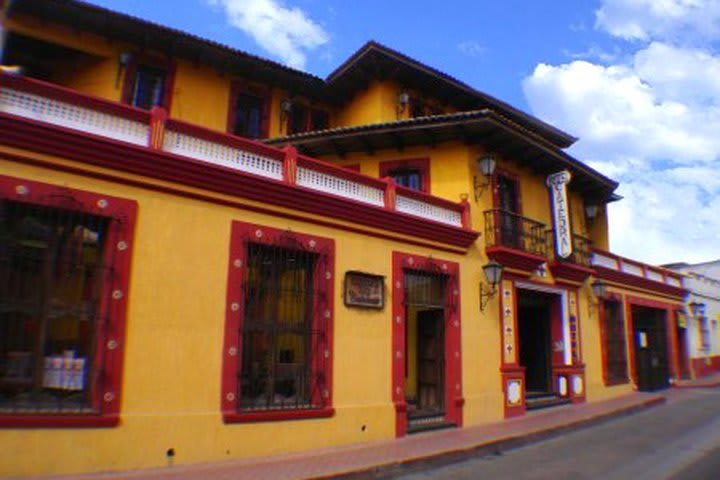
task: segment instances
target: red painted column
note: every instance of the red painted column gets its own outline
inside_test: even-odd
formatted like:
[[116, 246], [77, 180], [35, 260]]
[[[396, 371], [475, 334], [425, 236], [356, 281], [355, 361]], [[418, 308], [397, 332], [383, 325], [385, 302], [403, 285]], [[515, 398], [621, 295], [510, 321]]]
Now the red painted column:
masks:
[[381, 179], [387, 183], [384, 194], [384, 205], [385, 209], [389, 210], [394, 211], [396, 206], [396, 192], [395, 183], [393, 179], [389, 177], [384, 177]]
[[285, 155], [283, 165], [283, 178], [285, 183], [292, 184], [296, 184], [297, 172], [297, 159], [298, 153], [296, 147], [289, 145], [283, 148]]
[[168, 117], [167, 111], [162, 107], [156, 106], [152, 108], [150, 115], [150, 129], [149, 133], [148, 146], [153, 149], [162, 150], [163, 148], [165, 129], [165, 123]]

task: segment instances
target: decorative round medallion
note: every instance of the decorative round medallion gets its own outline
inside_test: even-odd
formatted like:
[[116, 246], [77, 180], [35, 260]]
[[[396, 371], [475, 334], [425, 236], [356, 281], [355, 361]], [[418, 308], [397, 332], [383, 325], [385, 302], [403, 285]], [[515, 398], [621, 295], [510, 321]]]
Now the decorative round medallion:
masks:
[[116, 300], [118, 300], [122, 298], [123, 296], [123, 292], [120, 290], [114, 290], [112, 294], [112, 298]]
[[400, 281], [397, 281], [395, 285], [397, 289], [398, 289], [402, 288], [402, 285]]
[[243, 263], [242, 259], [235, 259], [233, 263], [234, 267], [239, 268], [241, 268], [243, 264]]
[[325, 358], [329, 358], [330, 354], [329, 350], [327, 349], [325, 349], [324, 352], [324, 356]]
[[117, 248], [119, 251], [123, 251], [127, 249], [128, 245], [125, 241], [121, 241], [117, 243]]
[[263, 234], [262, 230], [258, 229], [259, 230], [256, 230], [255, 234], [257, 238], [260, 238], [264, 235]]
[[402, 354], [401, 351], [396, 351], [396, 357], [397, 359], [401, 359], [402, 358]]
[[29, 188], [24, 185], [17, 185], [15, 189], [16, 193], [20, 195], [27, 195], [29, 192]]
[[396, 316], [396, 323], [400, 324], [402, 321], [401, 317], [400, 316]]
[[234, 312], [239, 310], [239, 303], [235, 302], [234, 301], [231, 305], [231, 310], [234, 311]]
[[108, 205], [108, 201], [104, 199], [101, 199], [97, 201], [97, 206], [102, 209], [106, 208]]
[[326, 280], [330, 280], [332, 277], [332, 273], [329, 271], [327, 271], [325, 275]]
[[236, 356], [237, 354], [237, 348], [234, 346], [229, 348], [228, 353], [231, 356]]
[[111, 392], [106, 392], [103, 396], [103, 400], [107, 403], [113, 402], [112, 401], [115, 399], [115, 395]]
[[327, 308], [324, 312], [324, 317], [326, 318], [330, 318], [331, 314], [330, 310], [327, 310]]
[[107, 343], [107, 348], [110, 350], [114, 350], [116, 349], [118, 345], [117, 341], [113, 340], [109, 340]]
[[316, 241], [311, 239], [308, 243], [308, 244], [310, 248], [315, 248], [316, 246]]
[[325, 388], [322, 392], [323, 399], [324, 398], [328, 398], [329, 396], [329, 391], [326, 389]]
[[407, 261], [408, 264], [413, 265], [414, 263], [414, 259], [413, 257], [409, 257]]
[[228, 401], [233, 402], [235, 399], [235, 394], [231, 392], [226, 395], [227, 402]]

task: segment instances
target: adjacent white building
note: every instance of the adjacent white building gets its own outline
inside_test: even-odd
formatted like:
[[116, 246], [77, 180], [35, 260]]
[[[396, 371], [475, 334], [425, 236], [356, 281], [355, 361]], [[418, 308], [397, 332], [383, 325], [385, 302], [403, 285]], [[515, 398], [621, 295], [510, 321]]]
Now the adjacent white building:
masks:
[[665, 265], [665, 267], [684, 274], [684, 286], [689, 292], [686, 298], [685, 307], [684, 325], [678, 325], [685, 330], [684, 340], [691, 374], [693, 378], [704, 376], [716, 372], [720, 372], [720, 260], [696, 264], [678, 263]]

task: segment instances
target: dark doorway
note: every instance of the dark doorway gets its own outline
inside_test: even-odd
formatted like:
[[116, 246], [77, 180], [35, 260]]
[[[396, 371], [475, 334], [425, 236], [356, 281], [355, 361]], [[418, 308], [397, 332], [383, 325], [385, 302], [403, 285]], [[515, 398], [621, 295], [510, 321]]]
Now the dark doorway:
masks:
[[678, 345], [678, 361], [680, 378], [684, 379], [688, 379], [690, 378], [687, 336], [687, 330], [685, 327], [677, 326], [676, 329]]
[[552, 394], [551, 371], [552, 352], [551, 348], [552, 338], [551, 326], [552, 308], [552, 303], [558, 296], [550, 294], [523, 290], [518, 297], [518, 321], [519, 355], [520, 363], [525, 369], [526, 394], [530, 397], [536, 394]]
[[416, 409], [411, 416], [420, 417], [435, 416], [444, 414], [443, 401], [444, 367], [444, 310], [435, 309], [418, 312], [417, 323], [417, 348], [416, 352], [417, 390], [417, 400]]
[[408, 432], [418, 431], [433, 428], [439, 428], [446, 425], [445, 418], [445, 301], [447, 277], [443, 274], [415, 271], [406, 271], [405, 278], [406, 330], [406, 351], [405, 394], [407, 405], [407, 415], [409, 422]]
[[665, 310], [642, 306], [633, 305], [631, 309], [633, 328], [635, 365], [639, 391], [653, 391], [669, 387], [669, 376], [667, 335], [666, 320], [667, 314]]

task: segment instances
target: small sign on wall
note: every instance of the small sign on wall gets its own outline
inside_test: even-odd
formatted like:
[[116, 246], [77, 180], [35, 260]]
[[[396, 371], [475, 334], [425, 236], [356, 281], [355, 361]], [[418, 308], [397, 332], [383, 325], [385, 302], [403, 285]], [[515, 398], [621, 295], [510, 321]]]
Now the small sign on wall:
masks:
[[384, 307], [385, 295], [384, 280], [384, 276], [370, 274], [356, 271], [349, 271], [345, 273], [344, 288], [344, 302], [346, 306], [381, 309]]

